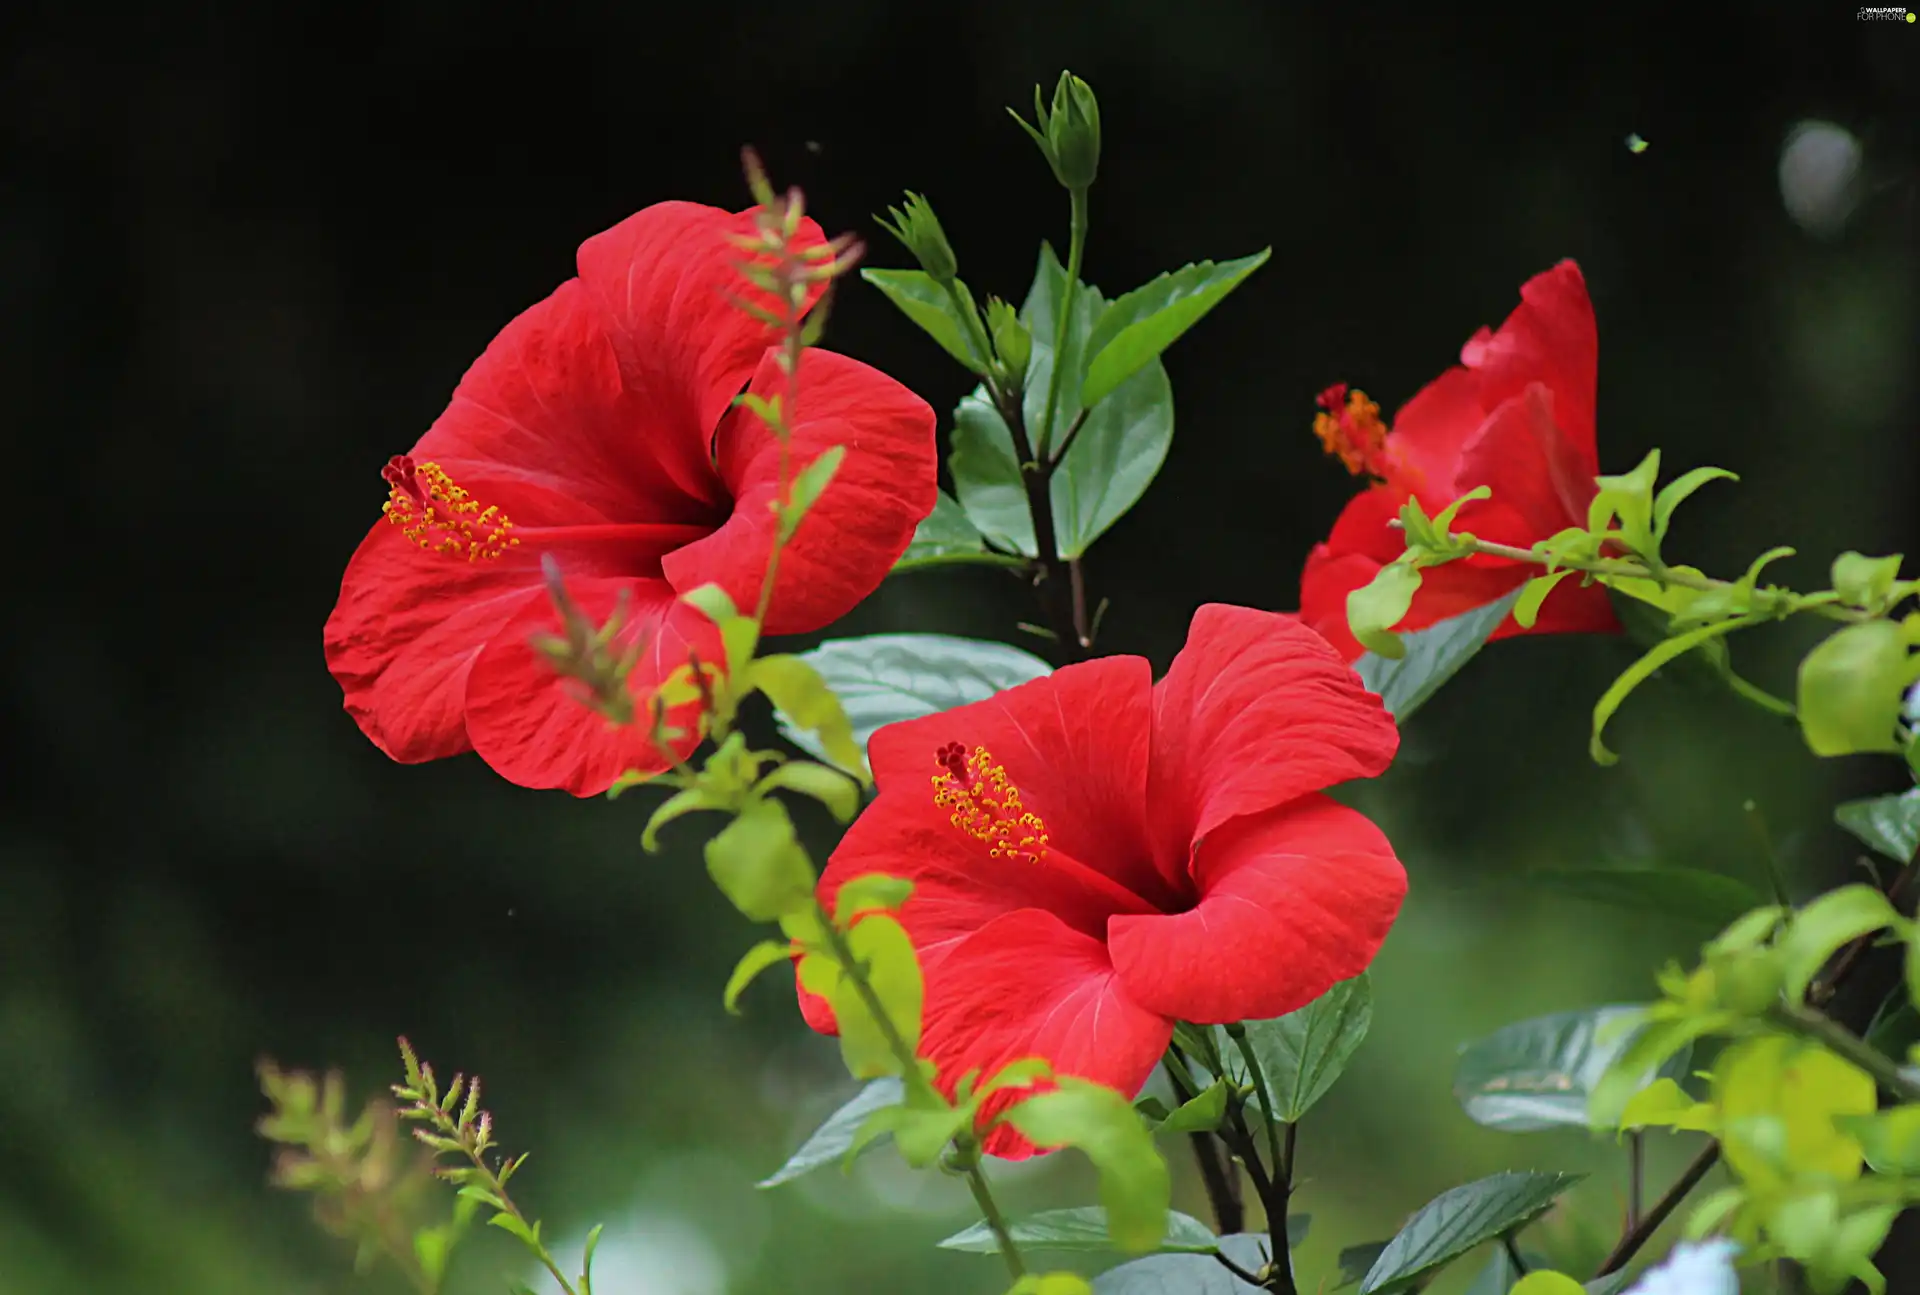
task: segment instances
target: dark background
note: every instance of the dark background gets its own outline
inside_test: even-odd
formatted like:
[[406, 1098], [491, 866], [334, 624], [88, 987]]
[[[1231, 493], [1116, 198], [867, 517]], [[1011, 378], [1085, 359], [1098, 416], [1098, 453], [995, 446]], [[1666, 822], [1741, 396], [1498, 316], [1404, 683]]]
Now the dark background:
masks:
[[[1671, 473], [1708, 462], [1741, 472], [1688, 505], [1669, 551], [1721, 572], [1780, 542], [1800, 548], [1777, 578], [1813, 586], [1836, 550], [1892, 551], [1906, 540], [1915, 478], [1920, 27], [1859, 21], [1851, 4], [1515, 9], [1471, 19], [1427, 9], [1230, 3], [481, 6], [399, 0], [383, 5], [11, 6], [0, 24], [0, 368], [9, 456], [0, 842], [0, 1292], [327, 1292], [357, 1289], [344, 1252], [266, 1185], [251, 1062], [342, 1063], [365, 1094], [391, 1078], [390, 1039], [405, 1030], [443, 1067], [481, 1070], [508, 1148], [535, 1148], [522, 1196], [566, 1245], [603, 1218], [605, 1292], [999, 1290], [992, 1261], [928, 1249], [968, 1215], [963, 1191], [879, 1157], [766, 1195], [750, 1188], [850, 1086], [776, 984], [759, 988], [742, 1023], [719, 1012], [719, 983], [752, 934], [712, 892], [687, 844], [650, 858], [636, 844], [650, 798], [585, 803], [505, 786], [471, 757], [416, 769], [389, 765], [344, 716], [319, 641], [344, 563], [384, 498], [378, 466], [413, 443], [495, 330], [570, 274], [579, 241], [658, 199], [745, 205], [736, 151], [751, 141], [829, 229], [866, 233], [874, 264], [907, 263], [870, 217], [910, 186], [934, 200], [976, 294], [1023, 295], [1039, 237], [1064, 241], [1065, 197], [1004, 111], [1069, 65], [1100, 92], [1106, 139], [1085, 276], [1112, 294], [1190, 260], [1274, 248], [1274, 260], [1171, 353], [1179, 434], [1156, 489], [1093, 553], [1089, 578], [1112, 602], [1103, 646], [1168, 661], [1200, 601], [1291, 607], [1301, 560], [1353, 487], [1308, 434], [1314, 392], [1347, 379], [1394, 409], [1514, 306], [1521, 282], [1566, 255], [1585, 267], [1601, 326], [1601, 462], [1623, 472], [1657, 444]], [[1596, 1255], [1619, 1217], [1619, 1153], [1577, 1136], [1503, 1137], [1468, 1124], [1447, 1093], [1453, 1048], [1500, 1023], [1547, 1010], [1646, 997], [1661, 959], [1688, 956], [1706, 931], [1542, 898], [1507, 882], [1536, 864], [1665, 859], [1760, 878], [1743, 800], [1756, 797], [1799, 886], [1838, 879], [1855, 857], [1830, 804], [1898, 781], [1880, 764], [1812, 760], [1791, 731], [1663, 683], [1628, 704], [1610, 771], [1585, 759], [1587, 710], [1629, 654], [1615, 641], [1502, 644], [1411, 725], [1401, 766], [1364, 796], [1408, 860], [1413, 898], [1378, 967], [1375, 1036], [1302, 1136], [1309, 1289], [1341, 1246], [1381, 1236], [1437, 1189], [1505, 1167], [1598, 1169], [1544, 1233], [1572, 1255]], [[897, 578], [841, 630], [942, 629], [1017, 640], [1027, 595], [999, 572]], [[946, 412], [966, 387], [940, 350], [863, 287], [841, 298], [828, 343], [894, 373]], [[1788, 131], [1809, 117], [1839, 124], [1865, 149], [1856, 205], [1779, 170]], [[1007, 1175], [1013, 1204], [1091, 1199], [1085, 1173], [1062, 1158]], [[1788, 630], [1735, 648], [1745, 669], [1778, 690], [1806, 641]], [[495, 1291], [513, 1252], [488, 1235], [460, 1268], [459, 1291]], [[1656, 1176], [1688, 1151], [1657, 1146]]]

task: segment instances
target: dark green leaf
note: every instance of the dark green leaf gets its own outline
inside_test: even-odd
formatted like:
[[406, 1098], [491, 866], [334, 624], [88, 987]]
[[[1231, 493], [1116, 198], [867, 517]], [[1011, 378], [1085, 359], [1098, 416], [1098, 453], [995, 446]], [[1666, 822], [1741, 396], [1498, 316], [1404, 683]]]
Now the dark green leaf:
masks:
[[1510, 1171], [1448, 1190], [1415, 1213], [1382, 1252], [1362, 1283], [1361, 1295], [1404, 1290], [1429, 1273], [1483, 1243], [1522, 1226], [1550, 1208], [1556, 1198], [1585, 1175]]
[[[1456, 1067], [1454, 1094], [1470, 1118], [1483, 1125], [1511, 1132], [1527, 1132], [1559, 1127], [1588, 1127], [1588, 1103], [1595, 1084], [1639, 1033], [1635, 1022], [1645, 1008], [1637, 1005], [1611, 1005], [1547, 1015], [1507, 1026], [1462, 1049]], [[1684, 1077], [1690, 1050], [1683, 1048], [1646, 1079]]]
[[1721, 874], [1681, 867], [1595, 867], [1544, 869], [1527, 874], [1529, 883], [1563, 894], [1632, 911], [1668, 915], [1719, 928], [1763, 902], [1759, 894], [1743, 882]]
[[1920, 1011], [1916, 1011], [1903, 987], [1892, 990], [1882, 1002], [1867, 1030], [1865, 1037], [1868, 1044], [1887, 1056], [1898, 1059], [1906, 1057], [1910, 1048], [1920, 1041]]
[[[854, 740], [863, 752], [875, 729], [890, 723], [920, 717], [984, 699], [1006, 689], [1050, 673], [1053, 667], [1039, 658], [1009, 645], [944, 635], [908, 633], [831, 640], [801, 656], [837, 695], [851, 724]], [[828, 758], [812, 734], [799, 731], [783, 714], [777, 717], [784, 736], [812, 754]]]
[[985, 358], [978, 355], [970, 339], [970, 330], [947, 292], [928, 274], [922, 271], [867, 268], [861, 271], [861, 277], [888, 297], [902, 313], [940, 344], [949, 354], [972, 372], [980, 375], [986, 371]]
[[1015, 560], [1005, 555], [990, 553], [985, 547], [984, 538], [955, 500], [940, 490], [933, 511], [920, 522], [908, 547], [893, 568], [894, 574], [939, 566], [972, 563], [1010, 563]]
[[1355, 1284], [1364, 1279], [1388, 1244], [1385, 1240], [1360, 1244], [1342, 1249], [1337, 1260], [1341, 1279], [1336, 1289]]
[[[1104, 1207], [1092, 1206], [1047, 1211], [1011, 1221], [1007, 1227], [1011, 1237], [1019, 1247], [1060, 1251], [1111, 1251], [1117, 1248], [1109, 1236], [1108, 1213]], [[1218, 1247], [1215, 1235], [1204, 1223], [1185, 1214], [1168, 1211], [1166, 1232], [1159, 1251], [1207, 1254]], [[938, 1243], [941, 1248], [978, 1253], [998, 1253], [998, 1243], [984, 1220]]]
[[[1117, 1266], [1093, 1279], [1094, 1295], [1256, 1295], [1262, 1289], [1241, 1281], [1211, 1255], [1163, 1254], [1148, 1257]], [[1258, 1274], [1268, 1261], [1271, 1242], [1264, 1234], [1240, 1233], [1218, 1238], [1218, 1249], [1247, 1272]]]
[[1090, 357], [1080, 395], [1082, 406], [1092, 407], [1166, 349], [1270, 257], [1270, 248], [1253, 255], [1217, 265], [1209, 260], [1189, 265], [1177, 272], [1162, 275], [1147, 284], [1116, 299], [1102, 315], [1085, 345]]
[[1835, 819], [1838, 824], [1874, 850], [1903, 864], [1911, 860], [1920, 848], [1920, 786], [1902, 793], [1846, 802], [1835, 808]]
[[[1369, 978], [1365, 974], [1335, 985], [1313, 1003], [1283, 1017], [1245, 1023], [1246, 1043], [1259, 1061], [1274, 1119], [1296, 1123], [1333, 1085], [1369, 1031], [1372, 1007]], [[1231, 1075], [1242, 1082], [1247, 1073], [1244, 1061], [1223, 1026], [1216, 1031], [1216, 1044]]]
[[898, 1077], [887, 1077], [872, 1081], [824, 1122], [777, 1171], [757, 1185], [763, 1189], [780, 1185], [815, 1169], [838, 1161], [851, 1146], [863, 1122], [873, 1111], [900, 1104], [904, 1099], [904, 1085]]
[[[1173, 432], [1172, 394], [1164, 367], [1154, 359], [1117, 387], [1088, 416], [1050, 484], [1057, 548], [1064, 557], [1079, 556], [1140, 498], [1165, 459]], [[1036, 551], [1030, 514], [1012, 434], [982, 389], [974, 392], [956, 410], [951, 467], [960, 504], [979, 531], [997, 542], [1032, 557]], [[1050, 247], [1043, 246], [1034, 284], [1020, 315], [1034, 337], [1022, 413], [1028, 432], [1028, 446], [1036, 452], [1053, 365], [1054, 324], [1064, 291], [1065, 273]], [[1055, 419], [1054, 453], [1082, 411], [1079, 392], [1085, 342], [1106, 306], [1097, 289], [1083, 283], [1075, 298], [1065, 353], [1066, 368]]]
[[[1484, 1267], [1468, 1288], [1464, 1295], [1507, 1295], [1513, 1284], [1526, 1274], [1515, 1266], [1505, 1247], [1501, 1246], [1493, 1251]], [[1526, 1271], [1550, 1270], [1552, 1265], [1543, 1257], [1531, 1252], [1523, 1252], [1522, 1257], [1527, 1263]]]
[[1421, 630], [1400, 635], [1406, 651], [1398, 660], [1388, 660], [1370, 653], [1356, 660], [1355, 667], [1366, 686], [1381, 696], [1389, 712], [1402, 724], [1483, 647], [1496, 628], [1505, 620], [1522, 592], [1517, 589], [1500, 600]]

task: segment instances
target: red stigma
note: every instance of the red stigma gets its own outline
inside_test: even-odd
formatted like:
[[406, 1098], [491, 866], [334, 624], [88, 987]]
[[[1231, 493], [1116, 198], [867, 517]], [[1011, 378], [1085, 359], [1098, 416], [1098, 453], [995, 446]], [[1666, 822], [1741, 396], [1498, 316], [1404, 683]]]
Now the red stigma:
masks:
[[938, 764], [960, 784], [969, 785], [972, 781], [972, 776], [967, 768], [965, 748], [959, 742], [949, 742], [938, 749], [935, 757]]

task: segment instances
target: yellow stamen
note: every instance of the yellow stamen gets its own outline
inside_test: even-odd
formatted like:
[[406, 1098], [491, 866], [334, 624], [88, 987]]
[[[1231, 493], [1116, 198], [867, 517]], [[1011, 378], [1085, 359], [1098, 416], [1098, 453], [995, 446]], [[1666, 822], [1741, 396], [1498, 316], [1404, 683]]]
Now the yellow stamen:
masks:
[[434, 461], [416, 465], [409, 455], [395, 456], [381, 473], [390, 486], [389, 498], [383, 507], [385, 517], [423, 550], [464, 557], [470, 562], [497, 559], [520, 543], [511, 533], [513, 522], [495, 505], [481, 506]]
[[952, 811], [950, 820], [954, 826], [974, 838], [988, 843], [990, 856], [1037, 864], [1047, 856], [1048, 833], [1042, 819], [1024, 808], [1021, 795], [1002, 767], [982, 745], [967, 754], [958, 743], [948, 743], [935, 756], [944, 771], [931, 777], [935, 805]]

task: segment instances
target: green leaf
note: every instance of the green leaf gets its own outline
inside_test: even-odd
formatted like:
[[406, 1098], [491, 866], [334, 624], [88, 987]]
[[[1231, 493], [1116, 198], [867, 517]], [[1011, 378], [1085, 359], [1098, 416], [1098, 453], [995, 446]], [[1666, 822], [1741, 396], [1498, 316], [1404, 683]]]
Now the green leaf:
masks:
[[1415, 1213], [1384, 1249], [1362, 1283], [1361, 1295], [1406, 1290], [1416, 1281], [1482, 1243], [1519, 1228], [1550, 1208], [1555, 1199], [1585, 1175], [1509, 1171], [1446, 1191]]
[[939, 566], [976, 562], [1005, 563], [1014, 559], [986, 551], [984, 538], [955, 500], [944, 491], [938, 491], [933, 511], [920, 522], [906, 550], [892, 569], [895, 574]]
[[705, 844], [706, 868], [720, 889], [742, 914], [754, 921], [774, 921], [793, 908], [811, 903], [815, 877], [812, 865], [794, 835], [793, 825], [783, 805], [773, 800], [758, 800], [749, 805], [742, 813]]
[[1421, 571], [1410, 561], [1396, 561], [1381, 567], [1369, 584], [1351, 590], [1347, 595], [1346, 613], [1351, 634], [1373, 656], [1396, 662], [1403, 660], [1407, 650], [1401, 637], [1391, 632], [1392, 627], [1405, 618], [1422, 583]]
[[[1141, 497], [1164, 461], [1171, 442], [1174, 420], [1171, 388], [1163, 365], [1152, 359], [1092, 409], [1049, 483], [1057, 549], [1063, 557], [1078, 557]], [[1024, 484], [1012, 434], [982, 388], [965, 399], [956, 412], [951, 465], [957, 498], [969, 518], [989, 539], [1030, 557], [1037, 554]], [[1054, 362], [1054, 321], [1064, 293], [1065, 273], [1050, 247], [1043, 245], [1033, 287], [1020, 315], [1034, 339], [1022, 411], [1030, 447], [1035, 450]], [[1107, 306], [1097, 289], [1083, 283], [1075, 298], [1066, 340], [1065, 373], [1056, 418], [1054, 453], [1083, 408], [1079, 395], [1085, 342]]]
[[[970, 340], [970, 330], [949, 294], [928, 274], [922, 271], [862, 268], [861, 277], [882, 292], [899, 310], [937, 342], [954, 358], [974, 374], [987, 373], [986, 357], [979, 356]], [[956, 290], [965, 293], [964, 285], [956, 281]]]
[[1510, 1295], [1586, 1295], [1586, 1288], [1577, 1280], [1562, 1273], [1546, 1270], [1529, 1272], [1512, 1286]]
[[[1330, 1089], [1366, 1036], [1371, 1022], [1372, 1003], [1369, 977], [1365, 974], [1334, 985], [1319, 999], [1283, 1017], [1244, 1023], [1246, 1045], [1259, 1061], [1274, 1119], [1295, 1123]], [[1235, 1046], [1221, 1026], [1215, 1039], [1229, 1073], [1238, 1081], [1247, 1073]]]
[[1529, 580], [1522, 588], [1519, 598], [1514, 605], [1512, 614], [1516, 623], [1523, 629], [1532, 629], [1536, 623], [1540, 611], [1545, 600], [1563, 579], [1579, 574], [1574, 570], [1569, 568]]
[[[910, 939], [895, 918], [882, 913], [870, 913], [852, 927], [847, 936], [853, 956], [866, 968], [866, 978], [882, 1010], [905, 1045], [917, 1051], [921, 1031], [924, 988], [921, 971]], [[828, 994], [839, 1030], [843, 1060], [855, 1078], [871, 1078], [900, 1073], [902, 1065], [853, 977], [839, 974]]]
[[658, 834], [665, 825], [686, 814], [701, 811], [723, 811], [732, 808], [727, 799], [704, 787], [690, 787], [677, 792], [659, 805], [650, 816], [642, 832], [641, 846], [648, 853], [657, 852], [659, 845]]
[[1206, 1132], [1218, 1128], [1225, 1116], [1228, 1098], [1226, 1081], [1216, 1081], [1192, 1099], [1182, 1104], [1157, 1124], [1155, 1132], [1182, 1133]]
[[585, 1242], [582, 1263], [582, 1271], [580, 1283], [582, 1295], [590, 1295], [593, 1263], [604, 1229], [604, 1223], [596, 1223], [589, 1232]]
[[726, 984], [723, 1001], [726, 1010], [731, 1014], [738, 1014], [738, 999], [748, 986], [764, 971], [780, 963], [790, 961], [794, 951], [790, 941], [767, 940], [754, 945], [737, 963]]
[[970, 1125], [975, 1113], [966, 1107], [914, 1104], [911, 1100], [905, 1104], [880, 1109], [870, 1114], [856, 1135], [855, 1143], [847, 1154], [851, 1157], [880, 1136], [892, 1134], [902, 1157], [911, 1168], [931, 1168], [944, 1154], [954, 1138]]
[[1385, 1241], [1363, 1243], [1340, 1250], [1337, 1261], [1341, 1279], [1335, 1290], [1359, 1283], [1372, 1268], [1389, 1243]]
[[1872, 849], [1901, 863], [1907, 863], [1920, 849], [1920, 786], [1901, 793], [1847, 802], [1836, 807], [1835, 819], [1838, 824]]
[[516, 1237], [530, 1250], [537, 1254], [543, 1249], [540, 1237], [540, 1225], [537, 1221], [530, 1226], [520, 1218], [510, 1213], [502, 1212], [494, 1215], [488, 1219], [488, 1224], [501, 1229]]
[[777, 789], [784, 789], [813, 798], [826, 806], [840, 823], [850, 822], [859, 808], [860, 786], [846, 774], [824, 765], [807, 761], [790, 761], [776, 767], [759, 782], [755, 791], [763, 796]]
[[[1110, 1236], [1109, 1214], [1103, 1206], [1056, 1209], [1009, 1221], [1008, 1234], [1018, 1247], [1066, 1252], [1106, 1252], [1117, 1248]], [[1187, 1215], [1169, 1210], [1157, 1243], [1135, 1249], [1156, 1249], [1163, 1252], [1209, 1254], [1218, 1247], [1218, 1239], [1204, 1223]], [[984, 1220], [937, 1243], [940, 1248], [975, 1253], [998, 1253], [998, 1243]]]
[[866, 784], [872, 780], [864, 759], [865, 736], [856, 737], [835, 686], [819, 668], [820, 650], [802, 655], [774, 655], [757, 658], [751, 665], [751, 681], [774, 705], [782, 734], [801, 748], [834, 764]]
[[1902, 627], [1889, 620], [1875, 620], [1845, 626], [1816, 646], [1802, 661], [1797, 674], [1797, 708], [1806, 742], [1815, 755], [1824, 756], [1897, 751], [1896, 729], [1908, 680], [1908, 651]]
[[1874, 558], [1851, 551], [1838, 555], [1831, 567], [1832, 588], [1847, 605], [1877, 612], [1884, 610], [1898, 578], [1903, 555], [1898, 554]]
[[1881, 891], [1866, 884], [1850, 884], [1824, 894], [1797, 912], [1775, 944], [1781, 964], [1783, 991], [1791, 1002], [1799, 1000], [1821, 968], [1840, 947], [1860, 937], [1897, 923], [1901, 920]]
[[1603, 695], [1594, 709], [1590, 742], [1590, 756], [1598, 765], [1609, 766], [1617, 762], [1618, 757], [1605, 746], [1602, 737], [1606, 724], [1631, 693], [1664, 664], [1725, 635], [1758, 622], [1762, 618], [1749, 616], [1702, 626], [1657, 644], [1619, 676]]
[[[831, 482], [846, 454], [845, 446], [836, 445], [821, 451], [793, 480], [788, 501], [782, 512], [782, 536], [789, 539], [797, 532], [798, 526]], [[736, 669], [740, 663], [729, 653], [730, 667]]]
[[836, 892], [834, 922], [845, 927], [860, 913], [876, 910], [891, 911], [898, 910], [912, 894], [913, 883], [906, 879], [878, 872], [857, 875], [843, 883]]
[[[1262, 1289], [1242, 1281], [1210, 1255], [1160, 1254], [1131, 1261], [1105, 1271], [1093, 1280], [1094, 1295], [1259, 1295]], [[1258, 1274], [1270, 1259], [1271, 1242], [1265, 1234], [1238, 1233], [1218, 1238], [1218, 1250], [1248, 1272]]]
[[871, 1081], [853, 1098], [837, 1110], [771, 1175], [757, 1183], [761, 1189], [772, 1188], [797, 1178], [819, 1167], [837, 1162], [846, 1154], [867, 1117], [875, 1111], [900, 1104], [904, 1099], [904, 1085], [901, 1079], [890, 1076]]
[[1209, 261], [1190, 264], [1177, 272], [1165, 274], [1115, 300], [1102, 315], [1086, 343], [1085, 351], [1090, 357], [1080, 394], [1081, 405], [1091, 408], [1165, 350], [1269, 258], [1270, 248], [1256, 254], [1217, 265]]
[[[921, 717], [985, 699], [1007, 689], [1051, 673], [1052, 667], [1037, 656], [1004, 644], [937, 634], [906, 633], [831, 640], [797, 658], [810, 666], [845, 708], [853, 748], [864, 766], [864, 751], [874, 731], [887, 724]], [[783, 714], [777, 716], [783, 735], [809, 752], [839, 763]]]
[[1101, 1196], [1115, 1248], [1140, 1253], [1155, 1249], [1167, 1232], [1171, 1181], [1169, 1171], [1145, 1125], [1127, 1097], [1102, 1086], [1063, 1075], [1057, 1089], [1027, 1099], [1009, 1108], [1001, 1118], [1042, 1148], [1071, 1146], [1085, 1154], [1099, 1172]]
[[[1638, 1035], [1634, 1023], [1645, 1013], [1643, 1005], [1610, 1005], [1546, 1015], [1505, 1027], [1462, 1049], [1455, 1069], [1454, 1094], [1468, 1116], [1481, 1125], [1510, 1132], [1528, 1132], [1563, 1127], [1587, 1128], [1589, 1101], [1595, 1086]], [[1682, 1049], [1642, 1081], [1686, 1075], [1689, 1049]]]
[[1093, 1288], [1086, 1279], [1077, 1273], [1065, 1272], [1042, 1274], [1025, 1274], [1008, 1290], [1007, 1295], [1093, 1295]]
[[1366, 686], [1380, 695], [1388, 711], [1402, 725], [1483, 647], [1521, 596], [1518, 590], [1497, 601], [1400, 637], [1405, 649], [1404, 655], [1391, 661], [1369, 653], [1353, 664]]
[[[1465, 1295], [1508, 1295], [1511, 1288], [1528, 1272], [1548, 1269], [1551, 1265], [1542, 1257], [1536, 1254], [1523, 1254], [1528, 1266], [1524, 1272], [1515, 1265], [1505, 1246], [1493, 1248], [1485, 1265], [1466, 1290]], [[1573, 1287], [1574, 1295], [1583, 1295], [1577, 1282]]]
[[1738, 480], [1737, 475], [1728, 470], [1712, 467], [1700, 467], [1683, 474], [1659, 491], [1654, 500], [1652, 514], [1652, 527], [1656, 542], [1665, 538], [1673, 512], [1677, 506], [1704, 485], [1716, 479]]
[[1665, 915], [1720, 928], [1763, 902], [1761, 896], [1749, 885], [1722, 874], [1692, 868], [1636, 866], [1540, 869], [1525, 875], [1528, 883], [1565, 895], [1636, 912]]

